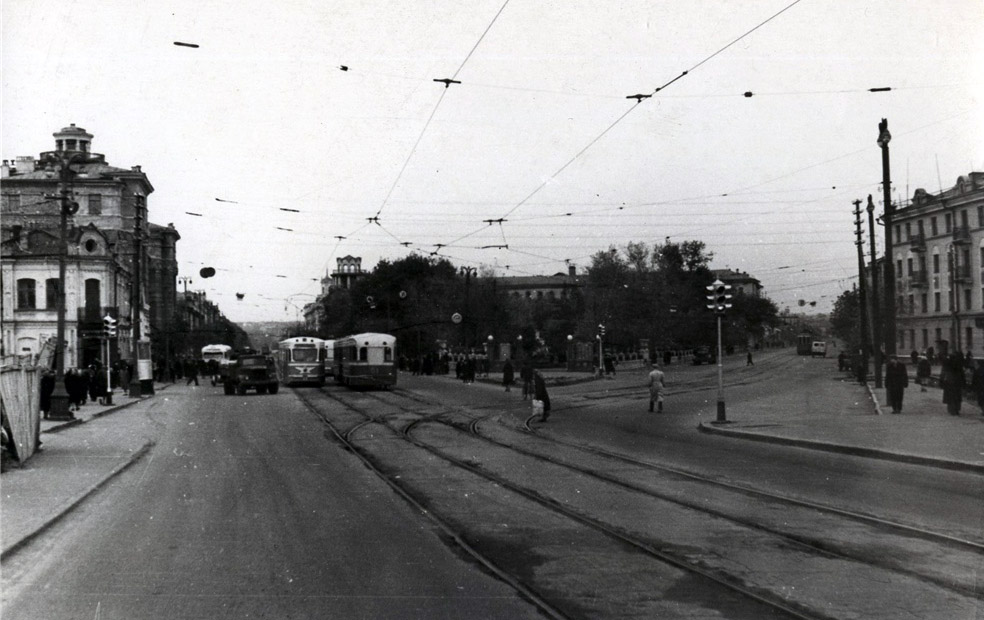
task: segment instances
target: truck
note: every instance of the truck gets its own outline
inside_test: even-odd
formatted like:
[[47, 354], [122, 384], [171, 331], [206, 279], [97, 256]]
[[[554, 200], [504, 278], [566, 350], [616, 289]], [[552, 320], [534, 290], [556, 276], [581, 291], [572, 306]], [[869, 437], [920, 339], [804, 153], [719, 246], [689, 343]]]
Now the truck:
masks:
[[245, 395], [249, 389], [255, 390], [257, 394], [276, 394], [279, 389], [276, 366], [274, 359], [268, 355], [258, 354], [242, 354], [229, 367], [228, 375], [223, 383], [224, 393], [228, 395]]

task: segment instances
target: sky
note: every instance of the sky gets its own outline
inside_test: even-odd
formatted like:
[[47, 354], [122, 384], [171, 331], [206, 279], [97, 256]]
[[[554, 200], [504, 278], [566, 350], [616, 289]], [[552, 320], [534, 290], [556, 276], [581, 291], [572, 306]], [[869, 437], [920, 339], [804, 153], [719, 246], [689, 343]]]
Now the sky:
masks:
[[[296, 321], [340, 256], [361, 256], [365, 268], [415, 252], [507, 276], [546, 275], [590, 267], [592, 254], [631, 243], [702, 240], [713, 255], [712, 268], [743, 270], [758, 279], [781, 310], [824, 312], [858, 280], [852, 203], [871, 194], [882, 214], [880, 120], [889, 120], [893, 201], [904, 202], [920, 187], [934, 194], [971, 171], [984, 171], [984, 5], [978, 0], [787, 0], [599, 1], [511, 0], [288, 0], [264, 2], [2, 0], [0, 149], [5, 160], [54, 149], [53, 132], [74, 122], [94, 135], [92, 148], [116, 167], [141, 166], [156, 190], [148, 199], [151, 222], [177, 227], [181, 288], [204, 291], [232, 321]], [[203, 266], [217, 270], [213, 278], [199, 277]]]

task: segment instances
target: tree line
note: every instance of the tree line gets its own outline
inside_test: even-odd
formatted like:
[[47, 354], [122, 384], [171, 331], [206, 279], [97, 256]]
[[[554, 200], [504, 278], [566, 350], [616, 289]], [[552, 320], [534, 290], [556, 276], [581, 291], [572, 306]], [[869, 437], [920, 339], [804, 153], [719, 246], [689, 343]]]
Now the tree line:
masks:
[[[457, 268], [446, 258], [413, 254], [395, 261], [383, 260], [348, 289], [334, 289], [320, 301], [324, 319], [319, 337], [328, 338], [369, 331], [392, 333], [402, 340], [401, 351], [410, 356], [432, 352], [440, 342], [455, 350], [482, 350], [491, 335], [493, 343], [510, 342], [528, 354], [564, 356], [569, 336], [580, 342], [594, 342], [601, 324], [605, 326], [605, 350], [637, 351], [642, 339], [648, 340], [651, 350], [680, 349], [716, 344], [715, 314], [706, 308], [707, 287], [714, 279], [708, 266], [713, 256], [701, 241], [667, 242], [661, 244], [630, 243], [622, 248], [614, 247], [595, 253], [585, 274], [571, 280], [560, 296], [516, 299], [503, 290], [504, 279], [496, 278], [490, 268]], [[751, 338], [761, 338], [766, 328], [779, 324], [778, 309], [768, 298], [736, 293], [722, 323], [724, 344], [743, 349]]]

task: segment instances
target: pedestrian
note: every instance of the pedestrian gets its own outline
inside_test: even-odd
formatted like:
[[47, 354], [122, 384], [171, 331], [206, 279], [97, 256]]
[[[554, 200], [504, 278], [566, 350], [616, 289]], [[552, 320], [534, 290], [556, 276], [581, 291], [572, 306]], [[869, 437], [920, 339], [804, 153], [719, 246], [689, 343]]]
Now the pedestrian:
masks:
[[190, 385], [193, 381], [196, 386], [199, 386], [198, 373], [198, 367], [195, 360], [189, 358], [185, 360], [184, 369], [184, 374], [187, 379], [186, 385]]
[[931, 365], [927, 357], [924, 355], [919, 357], [916, 368], [917, 383], [921, 386], [921, 392], [926, 392], [929, 384], [932, 370]]
[[531, 360], [527, 359], [523, 363], [520, 373], [520, 377], [523, 383], [522, 394], [522, 399], [532, 398], [533, 392], [533, 374], [534, 372]]
[[64, 384], [65, 390], [68, 395], [69, 409], [70, 412], [79, 410], [81, 402], [81, 395], [80, 391], [82, 387], [81, 379], [76, 369], [71, 368], [65, 372], [64, 379]]
[[533, 396], [535, 400], [542, 402], [543, 412], [541, 420], [544, 422], [549, 418], [551, 406], [543, 375], [537, 370], [533, 370]]
[[972, 380], [972, 387], [976, 395], [978, 405], [984, 415], [984, 359], [980, 360], [977, 360], [977, 366], [975, 369]]
[[45, 419], [49, 419], [51, 407], [51, 396], [55, 387], [55, 374], [46, 367], [42, 372], [40, 383], [40, 409]]
[[916, 350], [912, 350], [910, 354], [910, 358], [913, 366], [916, 366], [918, 362], [919, 358], [919, 354]]
[[964, 387], [963, 358], [959, 353], [954, 353], [943, 360], [940, 378], [940, 383], [943, 390], [943, 401], [947, 406], [947, 410], [950, 415], [959, 415], [962, 402], [962, 392]]
[[838, 365], [838, 370], [843, 371], [847, 369], [847, 355], [845, 351], [841, 350], [837, 357]]
[[510, 359], [506, 359], [503, 364], [503, 383], [506, 392], [511, 392], [511, 386], [514, 382], [514, 370]]
[[746, 366], [754, 366], [753, 358], [751, 349], [747, 350], [746, 362]]
[[663, 406], [664, 402], [663, 395], [665, 388], [665, 375], [657, 362], [648, 376], [648, 384], [650, 397], [648, 411], [653, 413], [655, 404], [658, 413], [663, 413]]
[[606, 353], [603, 360], [605, 377], [609, 375], [615, 376], [615, 361], [613, 357], [610, 353]]
[[906, 366], [900, 361], [896, 355], [891, 355], [885, 370], [885, 384], [888, 403], [891, 408], [893, 414], [900, 414], [902, 409], [903, 403], [904, 390], [908, 385], [908, 376]]

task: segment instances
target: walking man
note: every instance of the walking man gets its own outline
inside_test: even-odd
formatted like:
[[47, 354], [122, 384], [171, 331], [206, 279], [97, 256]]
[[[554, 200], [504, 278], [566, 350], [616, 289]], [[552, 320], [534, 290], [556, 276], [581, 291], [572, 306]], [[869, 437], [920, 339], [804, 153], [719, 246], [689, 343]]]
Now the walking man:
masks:
[[506, 359], [503, 364], [503, 377], [502, 381], [506, 392], [511, 392], [511, 386], [514, 382], [514, 370], [510, 359]]
[[905, 365], [901, 363], [896, 355], [892, 355], [886, 367], [885, 374], [885, 384], [888, 402], [892, 409], [892, 414], [900, 414], [902, 409], [904, 390], [908, 385], [908, 377]]
[[649, 412], [653, 412], [655, 403], [658, 413], [663, 413], [663, 393], [665, 389], [665, 376], [658, 362], [648, 376], [648, 383], [650, 395], [649, 404]]
[[929, 359], [924, 355], [919, 357], [916, 366], [916, 372], [917, 382], [921, 387], [921, 392], [927, 392], [927, 385], [929, 384], [931, 373], [931, 365]]

